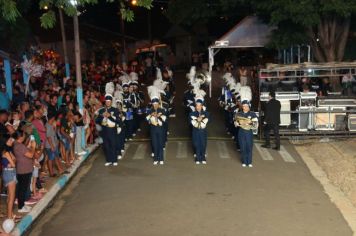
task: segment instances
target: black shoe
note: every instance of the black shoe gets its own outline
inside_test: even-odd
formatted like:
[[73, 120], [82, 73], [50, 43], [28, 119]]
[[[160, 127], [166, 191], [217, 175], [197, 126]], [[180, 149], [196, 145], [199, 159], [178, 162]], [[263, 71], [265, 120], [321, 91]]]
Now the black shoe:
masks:
[[281, 148], [277, 146], [273, 148], [274, 150], [279, 151], [280, 149]]
[[266, 144], [260, 146], [263, 148], [271, 148], [271, 146]]

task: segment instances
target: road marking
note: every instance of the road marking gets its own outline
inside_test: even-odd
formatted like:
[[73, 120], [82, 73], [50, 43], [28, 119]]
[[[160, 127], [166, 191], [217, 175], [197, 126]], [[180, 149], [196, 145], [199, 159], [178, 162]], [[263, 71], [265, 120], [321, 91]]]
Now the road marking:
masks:
[[220, 141], [218, 142], [216, 142], [218, 146], [218, 150], [220, 155], [220, 158], [225, 159], [231, 158], [230, 157], [226, 143], [227, 142]]
[[135, 160], [145, 159], [144, 158], [146, 153], [147, 147], [147, 145], [145, 144], [139, 144], [137, 150], [136, 150], [134, 155], [133, 158]]
[[267, 149], [262, 150], [261, 144], [257, 144], [255, 143], [254, 145], [262, 159], [265, 160], [273, 160], [273, 157], [272, 156]]
[[175, 157], [180, 158], [187, 158], [187, 154], [188, 148], [187, 142], [183, 142], [179, 141], [178, 143], [177, 152], [177, 156]]
[[295, 160], [289, 153], [284, 146], [280, 146], [280, 150], [279, 152], [285, 162], [289, 162], [293, 163], [297, 162]]

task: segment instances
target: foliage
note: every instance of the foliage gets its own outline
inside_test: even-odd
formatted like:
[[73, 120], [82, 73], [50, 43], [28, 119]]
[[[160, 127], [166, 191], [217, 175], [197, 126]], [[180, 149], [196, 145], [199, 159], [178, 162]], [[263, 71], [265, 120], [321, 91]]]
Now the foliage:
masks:
[[[77, 13], [76, 7], [84, 6], [87, 4], [94, 4], [98, 3], [98, 0], [39, 0], [39, 8], [45, 10], [45, 11], [40, 18], [41, 26], [45, 28], [53, 28], [56, 23], [56, 17], [55, 13], [57, 8], [62, 8], [67, 15], [72, 16]], [[19, 4], [20, 0], [0, 0], [0, 12], [3, 19], [10, 22], [14, 22], [22, 16], [19, 10], [20, 5]], [[124, 20], [129, 21], [134, 21], [134, 14], [128, 5], [127, 0], [106, 0], [107, 2], [111, 2], [118, 1], [121, 7], [120, 12]], [[136, 6], [151, 9], [153, 0], [137, 0]], [[77, 6], [72, 5], [73, 2], [75, 2]]]
[[[296, 39], [300, 39], [308, 43], [312, 46], [315, 57], [319, 61], [339, 61], [343, 59], [345, 49], [349, 33], [351, 16], [356, 12], [356, 1], [352, 0], [304, 0], [300, 1], [288, 0], [252, 0], [251, 3], [255, 7], [255, 11], [260, 15], [264, 15], [271, 24], [278, 26], [277, 34], [283, 37], [278, 38], [285, 41], [279, 40], [275, 41], [276, 45], [287, 46], [286, 43], [293, 44]], [[291, 40], [284, 40], [288, 38]], [[274, 34], [274, 40], [276, 34]]]
[[169, 8], [167, 12], [169, 18], [173, 23], [180, 24], [190, 24], [203, 19], [215, 17], [220, 15], [237, 14], [244, 10], [246, 15], [253, 13], [256, 14], [270, 24], [277, 27], [272, 36], [271, 46], [279, 48], [288, 47], [292, 45], [306, 43], [311, 44], [314, 54], [319, 61], [325, 61], [342, 60], [350, 26], [350, 19], [356, 12], [356, 0], [214, 0], [197, 0], [193, 1], [177, 0], [171, 0], [169, 4]]
[[[17, 0], [18, 5], [17, 10], [19, 15], [15, 20], [7, 19], [6, 21], [4, 17], [0, 17], [0, 49], [6, 50], [7, 52], [19, 55], [20, 52], [23, 51], [26, 46], [26, 42], [30, 35], [30, 28], [27, 20], [21, 16], [26, 13], [29, 9], [31, 5], [30, 1], [26, 0]], [[3, 0], [7, 2], [9, 0]]]

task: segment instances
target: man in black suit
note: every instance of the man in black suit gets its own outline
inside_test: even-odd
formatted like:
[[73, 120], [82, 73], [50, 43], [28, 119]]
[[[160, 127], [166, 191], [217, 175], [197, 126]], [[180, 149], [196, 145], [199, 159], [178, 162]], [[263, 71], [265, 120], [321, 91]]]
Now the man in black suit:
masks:
[[279, 131], [280, 117], [281, 105], [279, 101], [275, 99], [275, 92], [270, 92], [269, 95], [269, 100], [266, 105], [264, 120], [265, 127], [264, 129], [264, 133], [266, 141], [265, 145], [262, 145], [262, 147], [267, 148], [271, 148], [270, 139], [270, 131], [273, 130], [275, 141], [276, 146], [272, 149], [279, 150], [280, 148], [280, 140]]

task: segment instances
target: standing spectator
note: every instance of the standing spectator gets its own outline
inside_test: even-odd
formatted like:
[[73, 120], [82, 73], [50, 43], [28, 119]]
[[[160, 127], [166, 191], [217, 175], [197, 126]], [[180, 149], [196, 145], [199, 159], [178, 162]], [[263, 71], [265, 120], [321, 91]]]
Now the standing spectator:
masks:
[[88, 104], [89, 96], [87, 95], [85, 95], [83, 101], [83, 107], [84, 105], [83, 111], [83, 115], [84, 129], [85, 135], [83, 143], [84, 147], [86, 148], [88, 142], [91, 135], [92, 134], [90, 125], [91, 121], [91, 119], [89, 111], [90, 108]]
[[72, 151], [72, 145], [74, 142], [74, 135], [72, 131], [72, 113], [68, 112], [66, 115], [64, 114], [60, 122], [60, 132], [61, 138], [65, 152], [63, 153], [64, 155], [63, 157], [67, 167], [69, 167], [74, 159]]
[[248, 72], [246, 68], [243, 65], [239, 70], [240, 82], [241, 86], [247, 86], [248, 80], [247, 76]]
[[26, 136], [24, 132], [20, 130], [14, 133], [14, 138], [15, 140], [13, 148], [13, 152], [15, 156], [16, 160], [16, 169], [18, 184], [17, 194], [18, 202], [18, 213], [26, 213], [31, 211], [31, 207], [25, 206], [26, 196], [30, 187], [31, 180], [33, 169], [33, 158], [35, 154], [36, 147], [36, 143], [32, 137], [30, 139], [26, 147], [25, 142]]
[[40, 196], [37, 192], [37, 188], [42, 190], [42, 186], [40, 182], [39, 180], [38, 182], [38, 174], [39, 168], [43, 169], [45, 160], [44, 155], [44, 147], [46, 140], [46, 128], [43, 120], [43, 115], [44, 111], [43, 110], [43, 106], [39, 105], [35, 106], [34, 114], [34, 118], [32, 122], [32, 125], [37, 129], [40, 139], [40, 143], [41, 144], [37, 145], [37, 149], [39, 152], [38, 159], [35, 159], [35, 166], [34, 170], [35, 172], [33, 176], [32, 188], [35, 196], [37, 198]]
[[0, 97], [0, 109], [9, 110], [10, 106], [10, 99], [6, 91], [6, 86], [3, 84], [1, 84]]
[[58, 98], [56, 94], [52, 94], [50, 97], [50, 101], [48, 105], [47, 112], [48, 110], [48, 115], [56, 116], [58, 113], [58, 106], [57, 101], [58, 103]]
[[60, 108], [64, 102], [65, 91], [64, 89], [60, 89], [59, 94], [57, 101], [57, 107]]
[[10, 119], [6, 123], [5, 125], [7, 129], [9, 134], [13, 134], [18, 128], [20, 124], [21, 120], [20, 122], [20, 117], [18, 112], [17, 111], [13, 111], [11, 114]]
[[270, 148], [271, 147], [270, 142], [270, 132], [272, 129], [274, 134], [275, 140], [275, 144], [276, 146], [272, 149], [279, 150], [280, 150], [280, 140], [279, 131], [280, 117], [281, 103], [277, 100], [275, 98], [275, 92], [270, 92], [269, 95], [269, 100], [267, 104], [266, 105], [264, 122], [265, 126], [264, 131], [266, 142], [262, 147], [266, 148]]
[[74, 114], [75, 130], [75, 154], [79, 155], [80, 156], [86, 154], [86, 152], [83, 148], [82, 144], [83, 136], [85, 136], [84, 130], [84, 126], [83, 117], [80, 113], [81, 112], [76, 111]]
[[4, 137], [8, 132], [7, 127], [6, 129], [6, 124], [8, 121], [8, 112], [5, 110], [0, 110], [0, 137]]
[[14, 140], [11, 136], [6, 138], [1, 138], [0, 141], [0, 152], [2, 156], [2, 178], [3, 184], [7, 189], [7, 217], [8, 219], [12, 219], [15, 217], [13, 213], [13, 205], [15, 200], [16, 186], [17, 181], [16, 174], [16, 162], [15, 157], [11, 150], [13, 145]]
[[15, 86], [13, 89], [12, 108], [17, 108], [21, 103], [25, 101], [25, 95], [18, 86]]
[[59, 174], [63, 174], [63, 169], [60, 162], [59, 157], [59, 152], [58, 147], [59, 143], [56, 132], [56, 117], [52, 115], [51, 114], [48, 118], [48, 122], [46, 124], [46, 139], [45, 146], [48, 159], [48, 170], [51, 177], [55, 177], [56, 175], [54, 174], [53, 167], [53, 162], [55, 163], [58, 170]]
[[30, 106], [28, 102], [26, 101], [25, 101], [21, 103], [20, 108], [20, 119], [23, 120], [25, 119], [25, 115], [26, 111], [30, 110]]
[[350, 72], [349, 74], [345, 74], [342, 78], [342, 90], [343, 88], [342, 92], [344, 96], [351, 96], [352, 92], [352, 81], [354, 81], [354, 78], [352, 74]]

